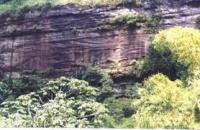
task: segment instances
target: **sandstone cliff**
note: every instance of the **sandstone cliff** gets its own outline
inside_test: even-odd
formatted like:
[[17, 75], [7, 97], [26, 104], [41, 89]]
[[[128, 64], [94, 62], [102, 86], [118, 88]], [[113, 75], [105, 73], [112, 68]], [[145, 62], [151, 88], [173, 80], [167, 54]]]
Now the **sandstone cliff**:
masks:
[[155, 1], [153, 2], [147, 2], [141, 7], [126, 6], [122, 5], [117, 6], [91, 7], [84, 8], [74, 5], [69, 5], [61, 6], [45, 9], [32, 9], [24, 13], [23, 17], [11, 18], [9, 16], [1, 17], [0, 22], [0, 55], [4, 71], [21, 72], [25, 70], [32, 70], [45, 71], [49, 68], [53, 68], [58, 72], [64, 72], [68, 73], [73, 72], [78, 68], [91, 64], [96, 64], [104, 68], [110, 68], [114, 61], [116, 63], [122, 68], [126, 68], [131, 60], [144, 57], [149, 43], [148, 39], [151, 34], [146, 27], [132, 28], [123, 26], [107, 27], [100, 24], [110, 19], [122, 11], [135, 12], [146, 12], [152, 14], [158, 14], [162, 17], [161, 28], [165, 28], [178, 25], [179, 26], [186, 26], [197, 27], [196, 20], [198, 16], [200, 16], [200, 0], [188, 0], [184, 1], [176, 0]]

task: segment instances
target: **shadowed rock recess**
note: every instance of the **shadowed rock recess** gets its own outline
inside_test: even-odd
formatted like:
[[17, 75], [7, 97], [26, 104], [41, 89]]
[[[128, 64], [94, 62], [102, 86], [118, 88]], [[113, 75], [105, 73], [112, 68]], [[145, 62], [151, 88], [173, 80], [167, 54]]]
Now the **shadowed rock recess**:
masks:
[[15, 72], [31, 71], [35, 70], [44, 72], [50, 68], [54, 68], [58, 73], [72, 73], [79, 68], [80, 68], [89, 64], [96, 64], [104, 68], [108, 68], [112, 62], [120, 63], [121, 68], [126, 68], [131, 60], [144, 57], [146, 52], [149, 41], [149, 37], [151, 34], [147, 27], [141, 27], [133, 28], [122, 26], [107, 26], [105, 23], [111, 19], [118, 13], [122, 11], [137, 12], [145, 12], [154, 14], [158, 14], [162, 17], [161, 27], [165, 28], [178, 25], [196, 27], [196, 19], [200, 13], [200, 4], [199, 0], [188, 0], [184, 1], [176, 0], [166, 0], [164, 1], [153, 1], [155, 3], [147, 2], [141, 7], [134, 7], [119, 5], [118, 6], [88, 7], [83, 8], [72, 4], [44, 9], [31, 9], [25, 12], [22, 17], [13, 18], [6, 16], [0, 18], [0, 55], [3, 69], [6, 73], [10, 71]]

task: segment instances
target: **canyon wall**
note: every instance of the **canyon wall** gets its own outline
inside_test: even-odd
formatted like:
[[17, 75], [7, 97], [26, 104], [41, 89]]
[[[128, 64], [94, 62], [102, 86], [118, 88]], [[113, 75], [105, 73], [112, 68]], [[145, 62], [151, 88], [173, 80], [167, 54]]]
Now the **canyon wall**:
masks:
[[122, 26], [109, 27], [101, 24], [111, 19], [122, 11], [148, 13], [161, 15], [162, 19], [161, 24], [161, 28], [166, 28], [174, 26], [182, 26], [197, 27], [196, 20], [199, 15], [200, 17], [200, 2], [197, 0], [190, 0], [183, 2], [179, 0], [165, 0], [155, 4], [155, 3], [146, 2], [143, 6], [139, 7], [119, 5], [120, 6], [85, 7], [85, 8], [70, 4], [69, 5], [61, 6], [45, 9], [32, 9], [24, 13], [23, 16], [13, 19], [8, 16], [1, 17], [0, 22], [0, 56], [2, 69], [6, 72], [16, 72], [31, 71], [35, 70], [40, 71], [46, 71], [51, 67], [59, 73], [72, 73], [78, 69], [89, 64], [95, 64], [107, 69], [116, 64], [118, 67], [125, 68], [129, 65], [130, 61], [134, 59], [138, 59], [144, 57], [147, 52], [149, 41], [149, 36], [153, 33], [150, 33], [149, 29], [145, 27], [133, 28]]

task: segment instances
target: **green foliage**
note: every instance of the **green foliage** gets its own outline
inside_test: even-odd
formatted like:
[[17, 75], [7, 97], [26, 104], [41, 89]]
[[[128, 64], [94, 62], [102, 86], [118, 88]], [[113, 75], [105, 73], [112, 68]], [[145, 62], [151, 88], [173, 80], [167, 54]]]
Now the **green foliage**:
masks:
[[8, 85], [7, 90], [8, 91], [10, 91], [10, 95], [6, 95], [8, 96], [6, 97], [11, 96], [14, 98], [15, 98], [21, 95], [36, 91], [42, 87], [47, 81], [42, 79], [39, 77], [35, 75], [25, 76], [27, 75], [22, 75], [22, 76], [14, 78], [12, 78], [12, 87], [13, 88], [9, 87], [10, 80], [9, 77], [5, 77], [2, 81], [2, 82], [4, 85]]
[[131, 4], [139, 6], [144, 2], [148, 0], [34, 0], [36, 1], [30, 0], [0, 0], [0, 12], [6, 11], [9, 10], [17, 10], [25, 8], [30, 8], [36, 6], [44, 6], [46, 4], [52, 4], [54, 6], [58, 5], [62, 5], [72, 3], [82, 5], [88, 5], [92, 6], [103, 5], [108, 5], [127, 4]]
[[140, 26], [139, 23], [143, 23], [145, 20], [145, 16], [142, 14], [128, 13], [124, 13], [122, 14], [117, 16], [110, 22], [114, 25], [117, 25], [115, 24], [122, 25], [126, 25], [131, 27], [135, 27]]
[[8, 96], [11, 92], [7, 84], [3, 82], [0, 82], [0, 103], [4, 101]]
[[108, 115], [104, 115], [103, 117], [102, 115], [102, 121], [103, 123], [99, 126], [102, 128], [118, 128], [115, 120], [112, 116]]
[[[5, 76], [4, 77], [1, 81], [0, 84], [0, 103], [1, 103], [6, 100], [9, 100], [14, 99], [21, 95], [36, 91], [42, 87], [46, 82], [46, 80], [42, 79], [41, 78], [37, 76], [32, 75], [30, 76], [23, 76], [17, 77], [10, 79], [9, 77]], [[12, 84], [12, 85], [10, 84], [11, 82]]]
[[88, 82], [84, 81], [85, 80], [72, 79], [68, 79], [64, 77], [62, 77], [55, 80], [49, 81], [45, 87], [41, 88], [42, 89], [38, 92], [46, 96], [51, 96], [49, 97], [50, 99], [52, 95], [55, 95], [58, 91], [62, 91], [69, 94], [66, 96], [72, 96], [78, 98], [78, 99], [81, 98], [85, 97], [85, 98], [89, 96], [90, 97], [97, 96], [97, 89], [93, 88], [94, 87], [89, 86]]
[[[0, 31], [0, 34], [3, 35], [17, 36], [22, 35], [27, 33], [27, 32], [31, 33], [35, 34], [33, 33], [37, 33], [41, 32], [41, 28], [37, 25], [34, 25], [32, 26], [26, 30], [21, 29], [16, 26], [9, 26], [4, 30]], [[15, 19], [19, 19], [17, 18], [22, 19], [23, 16], [19, 14], [20, 15], [13, 16], [10, 18]]]
[[112, 90], [113, 82], [113, 81], [110, 75], [100, 68], [96, 66], [89, 66], [87, 67], [85, 68], [87, 69], [82, 70], [75, 75], [76, 78], [81, 79], [86, 81], [92, 86], [99, 88], [100, 91], [103, 92], [107, 92]]
[[196, 20], [196, 23], [199, 24], [200, 24], [200, 16], [198, 16]]
[[154, 38], [151, 45], [150, 44], [148, 56], [146, 60], [146, 65], [149, 66], [149, 70], [153, 72], [162, 72], [168, 75], [173, 78], [174, 77], [179, 77], [184, 78], [189, 76], [187, 75], [196, 76], [199, 74], [200, 57], [199, 53], [200, 47], [200, 33], [199, 31], [192, 28], [190, 28], [174, 27], [166, 30], [160, 31]]
[[114, 117], [115, 120], [116, 118], [116, 122], [117, 120], [119, 124], [120, 122], [123, 118], [125, 118], [130, 117], [134, 112], [133, 108], [131, 106], [132, 99], [124, 98], [119, 98], [117, 99], [113, 97], [109, 97], [111, 98], [107, 98], [104, 102], [104, 103], [110, 111], [110, 115]]
[[140, 94], [140, 98], [134, 101], [133, 104], [136, 109], [137, 109], [137, 113], [132, 117], [132, 127], [147, 128], [197, 128], [200, 126], [195, 118], [195, 115], [199, 114], [199, 107], [196, 107], [195, 110], [196, 113], [194, 113], [194, 108], [193, 106], [197, 103], [199, 92], [199, 88], [195, 87], [187, 88], [184, 87], [181, 81], [177, 80], [175, 81], [171, 81], [165, 76], [161, 74], [156, 74], [147, 79], [144, 83], [144, 87], [141, 87], [138, 91], [139, 96]]
[[147, 56], [141, 65], [136, 65], [137, 62], [133, 62], [132, 72], [130, 73], [135, 74], [146, 73], [145, 76], [159, 72], [161, 72], [169, 76], [173, 81], [169, 80], [165, 75], [159, 73], [150, 77], [146, 80], [145, 80], [143, 85], [139, 84], [139, 85], [136, 84], [137, 87], [129, 87], [128, 94], [132, 95], [130, 90], [133, 89], [133, 106], [136, 110], [136, 114], [135, 114], [130, 118], [126, 121], [124, 121], [122, 126], [128, 128], [195, 128], [199, 128], [200, 113], [199, 100], [200, 93], [199, 92], [200, 87], [199, 72], [200, 55], [199, 51], [200, 43], [200, 31], [190, 28], [175, 27], [165, 30], [161, 31], [153, 38], [152, 43], [149, 48], [149, 51]]
[[158, 30], [160, 26], [162, 18], [160, 15], [150, 15], [149, 18], [148, 18], [146, 23], [147, 27], [151, 28], [153, 31]]
[[101, 102], [106, 98], [110, 96], [111, 96], [112, 92], [113, 82], [112, 77], [106, 72], [100, 68], [96, 66], [89, 66], [84, 69], [82, 69], [75, 74], [74, 77], [79, 79], [87, 81], [89, 84], [90, 85], [96, 88], [98, 88], [99, 92], [99, 94], [97, 99], [100, 103]]
[[103, 113], [105, 113], [106, 109], [105, 108], [102, 104], [98, 103], [93, 100], [86, 101], [80, 100], [69, 99], [65, 99], [66, 95], [62, 93], [57, 93], [55, 99], [50, 101], [47, 103], [43, 105], [43, 109], [39, 110], [36, 114], [34, 119], [35, 124], [34, 125], [41, 127], [94, 127], [99, 123], [101, 123], [99, 119], [99, 115]]
[[153, 31], [155, 31], [159, 29], [161, 23], [162, 17], [160, 15], [156, 15], [141, 13], [125, 12], [122, 13], [118, 15], [110, 21], [110, 24], [113, 25], [126, 25], [130, 27], [139, 27], [144, 26], [149, 28]]
[[157, 49], [155, 49], [153, 44], [151, 44], [149, 48], [148, 55], [144, 62], [145, 62], [144, 65], [145, 71], [151, 74], [152, 73], [162, 72], [163, 73], [167, 75], [172, 79], [180, 78], [182, 76], [186, 76], [187, 74], [187, 66], [182, 65], [184, 64], [177, 63], [176, 59], [174, 59], [172, 52], [171, 53], [170, 49], [165, 49], [164, 51]]
[[130, 63], [129, 75], [130, 75], [138, 79], [139, 79], [143, 78], [146, 70], [145, 67], [145, 61], [143, 60], [132, 60]]
[[103, 127], [112, 128], [123, 128], [124, 124], [126, 124], [127, 120], [129, 120], [129, 119], [134, 113], [135, 112], [132, 106], [131, 107], [132, 99], [126, 98], [119, 98], [109, 97], [111, 98], [107, 98], [104, 102], [105, 106], [107, 107], [109, 111], [109, 115], [104, 116], [103, 119]]
[[[18, 15], [19, 12], [21, 12], [21, 10], [30, 10], [32, 8], [42, 8], [47, 5], [53, 6], [62, 5], [73, 3], [73, 4], [77, 4], [85, 6], [89, 6], [106, 5], [115, 5], [123, 3], [128, 3], [126, 2], [130, 0], [10, 0], [4, 1], [0, 1], [0, 14], [2, 14], [8, 12], [12, 12], [9, 14], [13, 14]], [[138, 2], [142, 0], [136, 0], [136, 3], [140, 3]], [[131, 1], [134, 2], [135, 0]]]
[[101, 116], [105, 115], [107, 109], [102, 104], [95, 101], [95, 98], [97, 94], [95, 88], [89, 86], [87, 82], [81, 80], [73, 79], [69, 79], [62, 77], [55, 80], [49, 81], [46, 86], [45, 86], [36, 92], [34, 92], [24, 95], [22, 95], [15, 100], [6, 101], [1, 104], [0, 113], [4, 118], [4, 121], [0, 122], [0, 126], [7, 127], [98, 127], [101, 123]]
[[[199, 89], [200, 83], [198, 78], [199, 72], [199, 54], [200, 40], [199, 42], [200, 35], [199, 31], [191, 28], [187, 28], [175, 27], [159, 32], [154, 38], [151, 45], [150, 44], [148, 55], [144, 62], [145, 70], [146, 71], [151, 74], [152, 73], [161, 72], [167, 75], [175, 81], [171, 81], [165, 76], [161, 74], [157, 74], [152, 76], [145, 81], [143, 86], [140, 86], [137, 91], [140, 98], [134, 100], [133, 103], [135, 109], [136, 107], [137, 112], [132, 118], [132, 124], [126, 123], [127, 127], [152, 128], [199, 128], [199, 107], [198, 103], [199, 97]], [[193, 82], [188, 84], [186, 87], [182, 81], [176, 80], [178, 78], [183, 80], [188, 78]]]
[[139, 96], [137, 92], [139, 87], [140, 88], [142, 85], [142, 83], [136, 83], [138, 82], [134, 83], [133, 85], [128, 85], [125, 91], [125, 95], [130, 98], [133, 99], [134, 98], [138, 98]]

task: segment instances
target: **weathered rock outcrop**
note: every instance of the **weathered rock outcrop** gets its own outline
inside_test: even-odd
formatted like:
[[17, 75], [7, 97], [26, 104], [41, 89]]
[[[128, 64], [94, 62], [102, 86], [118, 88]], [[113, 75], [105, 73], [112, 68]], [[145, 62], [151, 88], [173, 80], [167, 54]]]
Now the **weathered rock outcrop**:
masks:
[[27, 11], [22, 18], [13, 19], [6, 17], [0, 19], [0, 57], [2, 57], [3, 67], [4, 71], [21, 72], [25, 70], [35, 70], [44, 71], [49, 68], [53, 68], [58, 72], [72, 72], [78, 68], [90, 64], [97, 64], [104, 68], [109, 68], [113, 61], [117, 63], [123, 68], [127, 68], [126, 67], [132, 59], [137, 59], [145, 56], [146, 49], [148, 45], [149, 34], [146, 28], [142, 28], [114, 27], [110, 28], [100, 24], [108, 20], [121, 11], [144, 12], [161, 14], [162, 18], [162, 27], [164, 28], [178, 25], [196, 27], [196, 19], [200, 13], [200, 2], [197, 0], [189, 0], [182, 2], [175, 0], [167, 0], [159, 1], [159, 4], [145, 3], [143, 7], [138, 7], [114, 6], [94, 8], [86, 8], [84, 9], [74, 5], [68, 5], [56, 7], [50, 9], [42, 10], [35, 9]]

